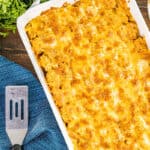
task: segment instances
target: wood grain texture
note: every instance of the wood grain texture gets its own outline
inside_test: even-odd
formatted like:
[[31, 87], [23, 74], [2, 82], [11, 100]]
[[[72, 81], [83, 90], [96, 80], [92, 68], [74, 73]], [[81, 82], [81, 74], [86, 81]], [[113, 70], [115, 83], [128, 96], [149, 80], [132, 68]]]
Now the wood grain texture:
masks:
[[[0, 55], [2, 55], [15, 62], [22, 65], [23, 66], [28, 69], [35, 74], [33, 67], [29, 58], [22, 43], [18, 34], [18, 32], [14, 33], [16, 34], [10, 33], [10, 35], [6, 38], [4, 38], [0, 37]], [[147, 0], [137, 0], [137, 2], [139, 6], [146, 21], [146, 22], [150, 29], [150, 20], [148, 19], [147, 6]]]
[[147, 0], [136, 0], [139, 6], [143, 16], [150, 30], [150, 20], [148, 19], [148, 15], [147, 4]]
[[6, 38], [4, 38], [0, 37], [0, 55], [4, 56], [10, 60], [11, 60], [19, 64], [28, 69], [33, 73], [35, 74], [33, 67], [29, 58], [27, 54], [23, 44], [19, 36], [18, 32], [14, 33], [16, 34], [10, 33], [10, 35]]

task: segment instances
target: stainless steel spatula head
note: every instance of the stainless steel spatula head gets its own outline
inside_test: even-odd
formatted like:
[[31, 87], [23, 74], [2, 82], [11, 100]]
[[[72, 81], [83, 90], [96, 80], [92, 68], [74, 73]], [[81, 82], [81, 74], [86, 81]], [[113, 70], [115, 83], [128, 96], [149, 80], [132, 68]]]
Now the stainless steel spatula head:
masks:
[[28, 129], [28, 87], [26, 86], [7, 86], [5, 90], [5, 109], [6, 127], [6, 131], [9, 137], [12, 144], [13, 145], [22, 145], [24, 139]]

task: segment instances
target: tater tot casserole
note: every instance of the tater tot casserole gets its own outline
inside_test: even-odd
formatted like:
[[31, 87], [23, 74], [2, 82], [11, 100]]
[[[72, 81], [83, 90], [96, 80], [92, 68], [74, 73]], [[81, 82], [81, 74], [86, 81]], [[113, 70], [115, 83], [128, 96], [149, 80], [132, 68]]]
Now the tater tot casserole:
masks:
[[26, 31], [30, 41], [33, 50], [40, 65], [43, 70], [45, 77], [47, 83], [56, 105], [59, 110], [75, 149], [76, 150], [150, 150], [150, 52], [148, 49], [144, 38], [140, 36], [137, 25], [132, 16], [125, 0], [79, 0], [73, 4], [65, 3], [61, 8], [52, 8], [41, 13], [41, 15], [31, 20], [26, 26]]

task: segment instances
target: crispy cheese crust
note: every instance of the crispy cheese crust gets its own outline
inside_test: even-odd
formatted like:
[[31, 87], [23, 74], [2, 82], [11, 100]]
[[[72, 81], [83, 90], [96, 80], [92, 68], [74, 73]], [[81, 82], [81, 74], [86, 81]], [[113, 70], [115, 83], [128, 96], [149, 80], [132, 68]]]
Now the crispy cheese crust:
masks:
[[74, 145], [74, 150], [146, 150], [150, 149], [150, 53], [146, 45], [144, 38], [140, 36], [135, 22], [130, 13], [125, 0], [81, 0], [72, 5], [66, 3], [62, 8], [51, 8], [29, 22], [26, 27], [26, 31], [30, 40], [34, 52], [40, 65], [44, 71], [46, 80], [55, 102], [58, 107], [60, 112]]

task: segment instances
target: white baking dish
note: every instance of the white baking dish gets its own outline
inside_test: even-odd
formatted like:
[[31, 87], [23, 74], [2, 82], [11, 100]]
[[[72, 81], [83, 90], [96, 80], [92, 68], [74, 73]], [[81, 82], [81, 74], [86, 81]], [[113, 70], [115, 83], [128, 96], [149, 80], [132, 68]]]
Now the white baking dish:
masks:
[[[23, 15], [18, 18], [17, 23], [17, 27], [21, 38], [27, 51], [30, 58], [33, 64], [35, 70], [43, 87], [47, 97], [50, 105], [55, 116], [58, 124], [63, 135], [69, 150], [72, 150], [73, 148], [72, 142], [71, 141], [69, 137], [65, 126], [62, 120], [59, 112], [53, 100], [47, 85], [45, 80], [44, 75], [40, 67], [39, 66], [35, 56], [32, 49], [27, 35], [25, 31], [25, 27], [28, 22], [32, 19], [41, 14], [41, 12], [42, 12], [48, 9], [53, 6], [54, 7], [60, 7], [65, 3], [63, 2], [68, 2], [72, 3], [75, 1], [73, 0], [51, 0], [51, 1], [44, 3], [29, 9]], [[129, 5], [132, 14], [138, 25], [139, 29], [141, 35], [145, 37], [148, 46], [150, 49], [150, 33], [148, 28], [140, 11], [137, 5], [135, 0], [130, 0], [130, 2], [128, 2], [128, 7]]]

